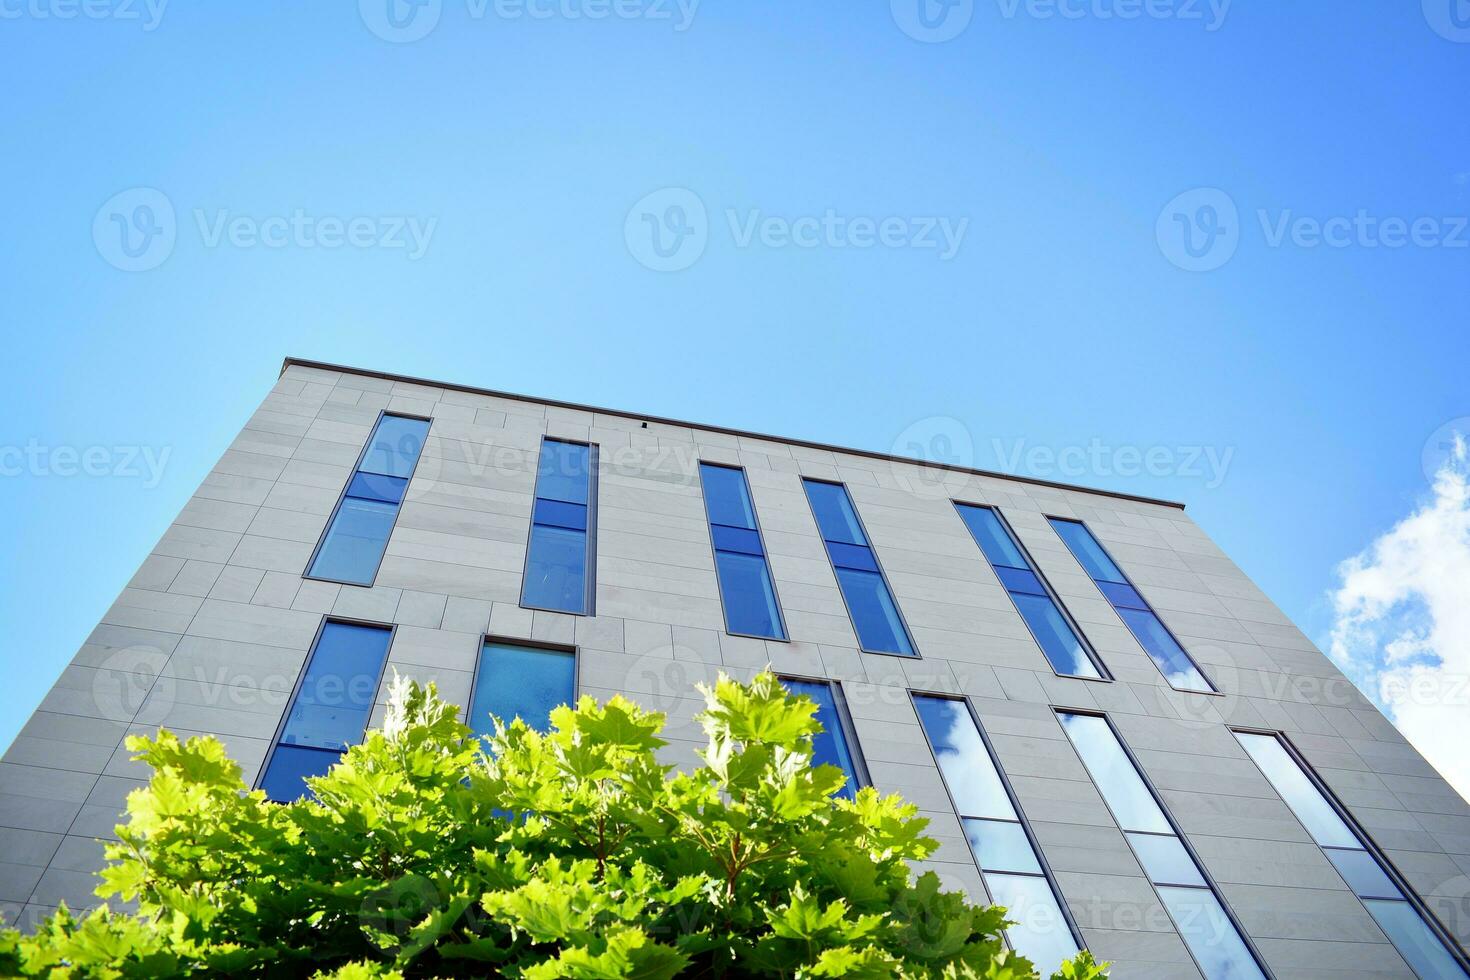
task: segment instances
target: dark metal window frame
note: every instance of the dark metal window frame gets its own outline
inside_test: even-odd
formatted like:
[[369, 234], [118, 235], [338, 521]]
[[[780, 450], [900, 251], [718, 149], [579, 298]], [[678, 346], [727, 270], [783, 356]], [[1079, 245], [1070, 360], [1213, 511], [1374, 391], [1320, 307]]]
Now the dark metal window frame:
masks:
[[[974, 503], [952, 498], [951, 502], [966, 531], [1008, 597], [1022, 622], [1042, 653], [1044, 659], [1057, 677], [1092, 682], [1113, 683], [1116, 679], [1044, 574], [999, 507], [995, 505]], [[1051, 662], [1034, 631], [999, 574], [959, 512], [960, 506], [988, 510], [993, 513], [1038, 580], [1083, 647], [1084, 651], [1101, 676], [1097, 677], [1060, 673]]]
[[[968, 712], [1002, 786], [1041, 868], [1045, 879], [1079, 950], [1088, 950], [1087, 944], [1056, 879], [1054, 872], [1030, 825], [1030, 821], [999, 758], [976, 708], [968, 696], [910, 688], [906, 688], [910, 705], [933, 764], [940, 777], [952, 810], [963, 829], [965, 819], [991, 819], [962, 816], [919, 712], [916, 698], [923, 697], [962, 703]], [[988, 897], [992, 898], [989, 885], [984, 879], [986, 872], [966, 839], [966, 845]], [[1033, 873], [995, 872], [999, 874], [1039, 877]], [[1009, 937], [1005, 937], [1005, 942], [1010, 945]]]
[[[367, 731], [388, 666], [398, 627], [397, 623], [384, 623], [347, 617], [323, 614], [318, 624], [295, 682], [285, 703], [283, 711], [271, 738], [269, 749], [252, 784], [252, 790], [259, 790], [281, 743], [281, 739], [326, 626], [330, 623], [388, 630], [388, 644], [375, 681], [372, 707], [364, 727]], [[336, 753], [340, 759], [349, 750], [345, 749]], [[305, 745], [304, 748], [316, 748], [322, 752], [334, 751]]]
[[[715, 575], [727, 635], [786, 643], [791, 643], [789, 627], [785, 620], [783, 608], [763, 531], [745, 467], [738, 465], [697, 459], [696, 470], [702, 502], [706, 517], [706, 528], [715, 562]], [[745, 486], [762, 551], [762, 555], [775, 599], [778, 625], [783, 634], [780, 638], [736, 631], [730, 628], [730, 622], [724, 596], [724, 585], [720, 578], [718, 555], [720, 550], [714, 538], [714, 522], [709, 507], [709, 500], [703, 484], [703, 466], [708, 466], [731, 470], [739, 473]]]
[[[596, 571], [600, 452], [598, 443], [543, 434], [536, 450], [536, 478], [533, 485], [520, 592], [518, 608], [577, 616], [596, 617]], [[587, 447], [589, 451], [587, 518], [584, 581], [583, 612], [574, 612], [530, 604], [525, 601], [526, 584], [529, 573], [532, 540], [536, 523], [535, 515], [539, 484], [539, 462], [544, 445], [547, 441]]]
[[389, 541], [396, 526], [403, 504], [407, 500], [408, 490], [424, 454], [432, 428], [433, 417], [382, 409], [374, 419], [367, 438], [346, 480], [324, 528], [306, 564], [302, 579], [362, 588], [373, 588], [385, 556], [388, 540], [384, 545], [367, 583], [356, 582], [322, 576], [313, 576], [310, 572], [332, 529], [350, 488], [372, 444], [372, 439], [384, 417], [388, 416], [426, 422], [430, 426], [426, 431], [412, 470], [405, 484], [404, 497], [398, 503], [395, 511], [393, 526], [389, 529]]
[[855, 775], [859, 785], [854, 787], [854, 791], [873, 784], [842, 687], [841, 681], [832, 678], [808, 676], [785, 672], [776, 672], [777, 680], [826, 685], [832, 693], [835, 710], [842, 730], [841, 735], [846, 743], [853, 766]]
[[[803, 497], [806, 501], [824, 548], [837, 589], [848, 615], [860, 652], [865, 654], [897, 657], [908, 660], [923, 659], [918, 645], [908, 624], [896, 594], [892, 587], [869, 532], [846, 483], [839, 481], [806, 476], [800, 476]], [[837, 571], [837, 566], [806, 487], [807, 482], [840, 487], [846, 496], [856, 520], [866, 542], [866, 548], [873, 558], [877, 571], [892, 602], [905, 636], [913, 652], [908, 654], [889, 651], [871, 650], [865, 646]]]
[[[1210, 691], [1201, 691], [1169, 685], [1170, 689], [1181, 693], [1220, 697], [1225, 696], [1215, 681], [1158, 613], [1149, 601], [1086, 522], [1078, 518], [1058, 516], [1044, 513], [1043, 517], [1047, 522], [1058, 521], [1077, 524], [1083, 527], [1098, 547], [1124, 578], [1124, 583], [1148, 606], [1148, 611], [1185, 654], [1190, 663], [1210, 687]], [[1142, 642], [1095, 579], [1076, 556], [1064, 538], [1052, 527], [1062, 545], [1074, 559], [1128, 632], [1142, 648]], [[1144, 647], [1145, 654], [1168, 682], [1168, 676]]]
[[[1287, 754], [1362, 846], [1362, 850], [1375, 860], [1386, 876], [1401, 892], [1402, 898], [1369, 897], [1373, 900], [1404, 901], [1416, 910], [1429, 929], [1444, 943], [1452, 958], [1466, 973], [1470, 975], [1470, 955], [1421, 898], [1408, 881], [1330, 789], [1285, 732], [1241, 726], [1228, 726], [1232, 733], [1271, 737], [1277, 740]], [[1289, 811], [1291, 807], [1243, 746], [1241, 750]], [[1371, 916], [1363, 898], [1328, 857], [1328, 862]], [[1318, 844], [1308, 831], [1309, 840], [1323, 851], [1337, 850], [1350, 852], [1354, 849]], [[1292, 811], [1294, 820], [1301, 824], [1300, 818]]]
[[[1165, 803], [1160, 793], [1108, 713], [1092, 708], [1078, 708], [1051, 704], [1054, 716], [1065, 714], [1088, 716], [1102, 719], [1111, 731], [1114, 739], [1130, 763], [1178, 840], [1261, 972], [1269, 980], [1275, 980], [1275, 976], [1251, 937], [1246, 931], [1191, 843]], [[1171, 836], [1155, 832], [1130, 831], [1125, 829], [1092, 772], [1082, 758], [1058, 716], [1057, 724], [1094, 788], [1139, 866], [1169, 920], [1198, 969], [1204, 976], [1204, 967], [1198, 962], [1158, 891], [1158, 887], [1186, 887], [1200, 889], [1199, 885], [1156, 884], [1127, 837], [1131, 833], [1141, 833], [1156, 836]]]
[[578, 646], [488, 633], [482, 633], [475, 653], [474, 668], [468, 700], [464, 707], [463, 723], [473, 729], [470, 716], [481, 684], [485, 648], [491, 644], [518, 647], [572, 655], [573, 660], [573, 689], [569, 705], [575, 707], [582, 687], [581, 672], [583, 659]]

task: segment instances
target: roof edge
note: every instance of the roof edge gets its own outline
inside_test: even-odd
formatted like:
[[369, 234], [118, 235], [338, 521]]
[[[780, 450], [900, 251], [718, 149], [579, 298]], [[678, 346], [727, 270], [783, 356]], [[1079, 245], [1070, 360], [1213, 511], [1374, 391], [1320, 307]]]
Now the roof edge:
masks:
[[1186, 505], [1181, 502], [982, 469], [927, 461], [916, 458], [752, 431], [535, 396], [457, 383], [440, 381], [302, 358], [288, 356], [283, 359], [280, 375], [284, 374], [289, 367], [298, 366], [509, 399], [513, 400], [715, 432], [894, 462], [918, 465], [1023, 484], [1084, 493], [1184, 510]]

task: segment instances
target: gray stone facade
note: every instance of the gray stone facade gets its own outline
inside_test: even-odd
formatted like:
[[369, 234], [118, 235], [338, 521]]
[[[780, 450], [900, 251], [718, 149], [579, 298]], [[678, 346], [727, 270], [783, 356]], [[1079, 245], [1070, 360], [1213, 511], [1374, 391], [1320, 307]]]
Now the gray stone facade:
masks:
[[[1412, 977], [1405, 963], [1231, 735], [1229, 725], [1284, 732], [1461, 944], [1470, 941], [1470, 807], [1177, 505], [979, 474], [657, 420], [289, 362], [280, 380], [150, 554], [0, 762], [0, 912], [28, 922], [63, 899], [76, 908], [95, 903], [93, 874], [127, 795], [146, 776], [122, 745], [125, 735], [157, 728], [218, 735], [251, 779], [259, 772], [317, 627], [327, 614], [398, 625], [389, 668], [436, 683], [447, 698], [466, 703], [483, 635], [575, 645], [580, 692], [602, 698], [620, 690], [669, 714], [670, 762], [689, 763], [699, 739], [695, 683], [723, 671], [745, 677], [768, 663], [782, 673], [840, 680], [872, 781], [919, 804], [942, 845], [928, 866], [982, 898], [983, 887], [908, 697], [911, 690], [965, 695], [973, 702], [1088, 945], [1120, 978], [1201, 976], [1054, 716], [1056, 706], [1108, 713], [1276, 977]], [[600, 446], [595, 618], [526, 610], [518, 606], [539, 442], [548, 433]], [[383, 409], [433, 417], [429, 438], [372, 589], [303, 580], [303, 571], [378, 413]], [[745, 467], [792, 643], [727, 635], [696, 471], [699, 459]], [[847, 484], [922, 656], [916, 659], [861, 653], [799, 480], [804, 474]], [[1055, 675], [953, 507], [951, 499], [999, 506], [1115, 679], [1101, 683]], [[1084, 519], [1223, 693], [1216, 697], [1174, 691], [1044, 519], [1045, 515]]]

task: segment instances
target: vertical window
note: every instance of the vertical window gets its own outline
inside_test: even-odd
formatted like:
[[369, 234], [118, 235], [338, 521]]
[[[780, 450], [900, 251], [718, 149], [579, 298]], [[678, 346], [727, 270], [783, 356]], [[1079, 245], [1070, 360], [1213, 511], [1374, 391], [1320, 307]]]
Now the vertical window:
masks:
[[1008, 908], [1008, 917], [1017, 923], [1007, 930], [1007, 939], [1015, 950], [1033, 961], [1042, 976], [1050, 976], [1062, 962], [1078, 953], [1081, 945], [1062, 909], [1056, 887], [978, 723], [965, 701], [929, 695], [913, 694], [915, 707], [977, 864], [993, 901]]
[[813, 765], [834, 765], [846, 774], [846, 781], [837, 794], [849, 799], [855, 799], [857, 789], [869, 782], [866, 771], [857, 748], [857, 741], [839, 685], [829, 682], [820, 682], [782, 678], [781, 683], [792, 694], [806, 696], [817, 704], [815, 718], [823, 728], [813, 739]]
[[1347, 813], [1332, 802], [1314, 775], [1275, 735], [1235, 732], [1235, 737], [1342, 876], [1421, 980], [1463, 979], [1468, 975], [1456, 955], [1422, 912], [1422, 905], [1411, 899], [1410, 893], [1366, 844], [1366, 837]]
[[901, 615], [845, 487], [840, 484], [804, 479], [804, 487], [862, 649], [871, 652], [916, 656], [916, 652]]
[[1049, 517], [1051, 524], [1077, 560], [1093, 579], [1100, 590], [1172, 686], [1177, 690], [1212, 693], [1216, 690], [1084, 524], [1078, 521]]
[[544, 438], [540, 451], [534, 504], [521, 606], [579, 614], [591, 614], [594, 589], [592, 543], [595, 526], [596, 470], [596, 450], [592, 445]]
[[303, 780], [328, 773], [348, 747], [360, 741], [368, 723], [392, 636], [391, 627], [362, 625], [329, 620], [324, 623], [310, 653], [287, 714], [258, 784], [270, 800], [288, 803], [310, 792]]
[[306, 577], [369, 587], [373, 582], [430, 425], [427, 420], [385, 414], [380, 417], [311, 560]]
[[575, 654], [569, 651], [519, 645], [486, 640], [483, 644], [476, 674], [467, 723], [477, 735], [485, 736], [494, 734], [493, 716], [508, 724], [518, 716], [534, 729], [543, 732], [549, 730], [549, 715], [556, 706], [572, 703], [575, 697]]
[[1057, 713], [1064, 729], [1203, 974], [1206, 980], [1263, 980], [1266, 974], [1218, 895], [1105, 717], [1063, 711]]
[[700, 475], [727, 630], [731, 633], [782, 640], [787, 638], [757, 519], [743, 469], [701, 462]]
[[990, 507], [956, 503], [957, 510], [1057, 674], [1099, 679], [1104, 676], [1098, 661], [1064, 612], [1060, 603], [999, 513]]

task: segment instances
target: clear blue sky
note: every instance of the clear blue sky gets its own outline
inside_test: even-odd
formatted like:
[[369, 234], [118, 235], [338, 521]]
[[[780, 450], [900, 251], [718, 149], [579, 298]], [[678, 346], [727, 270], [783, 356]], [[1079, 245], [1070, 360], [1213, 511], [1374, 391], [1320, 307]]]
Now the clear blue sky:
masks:
[[[383, 3], [168, 4], [153, 29], [143, 1], [102, 0], [103, 19], [62, 19], [70, 0], [6, 0], [0, 35], [0, 176], [6, 188], [0, 299], [11, 380], [0, 392], [3, 542], [0, 746], [7, 743], [264, 393], [288, 354], [884, 450], [919, 441], [1003, 469], [1016, 447], [1208, 447], [1231, 458], [1220, 482], [1175, 454], [1175, 473], [1128, 475], [1087, 463], [1072, 481], [1187, 501], [1191, 513], [1311, 636], [1326, 636], [1335, 568], [1406, 514], [1429, 489], [1420, 450], [1437, 427], [1470, 413], [1470, 249], [1422, 244], [1391, 248], [1356, 230], [1344, 248], [1271, 240], [1281, 218], [1431, 218], [1444, 239], [1470, 210], [1470, 46], [1447, 18], [1436, 32], [1418, 2], [1234, 3], [1220, 22], [1205, 0], [1154, 0], [1169, 17], [1111, 18], [1128, 0], [1069, 0], [1070, 18], [1006, 0], [976, 0], [963, 32], [929, 44], [902, 2], [700, 3], [685, 30], [673, 0], [620, 0], [632, 17], [590, 18], [600, 0], [537, 0], [547, 19], [468, 0], [441, 0], [433, 30], [413, 43], [386, 42]], [[859, 248], [843, 232], [810, 248], [742, 236], [753, 214], [791, 221], [830, 212], [842, 220], [901, 218], [900, 239], [934, 219], [966, 224], [957, 254], [900, 245]], [[682, 271], [650, 271], [636, 201], [667, 187], [691, 190], [709, 218], [694, 230], [704, 253]], [[425, 249], [330, 246], [290, 229], [281, 248], [247, 242], [300, 210], [304, 220], [368, 218], [374, 237], [401, 216], [433, 229]], [[128, 273], [114, 216], [153, 228], [129, 189], [158, 189], [175, 211], [173, 246], [154, 269]], [[161, 477], [64, 475], [69, 448], [131, 446], [170, 453]], [[1204, 235], [1220, 195], [1174, 197], [1212, 187], [1239, 211], [1214, 271], [1198, 272], [1167, 230], [1183, 219]], [[665, 194], [647, 214], [681, 228]], [[243, 218], [237, 240], [213, 236], [221, 219]], [[122, 470], [128, 460], [109, 451], [94, 466]]]

